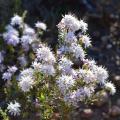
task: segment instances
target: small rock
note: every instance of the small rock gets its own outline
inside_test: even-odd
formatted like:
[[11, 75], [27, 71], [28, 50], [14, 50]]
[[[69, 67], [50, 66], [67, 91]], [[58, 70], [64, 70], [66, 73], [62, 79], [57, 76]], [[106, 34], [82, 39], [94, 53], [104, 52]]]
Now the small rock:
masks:
[[108, 114], [103, 112], [102, 115], [104, 119], [109, 120], [110, 119]]
[[35, 118], [36, 116], [36, 120], [42, 119], [41, 118], [41, 114], [40, 113], [36, 113]]
[[58, 113], [54, 113], [52, 120], [56, 120], [56, 119], [60, 118], [60, 114]]
[[93, 116], [93, 111], [90, 109], [84, 109], [81, 116], [84, 118], [88, 118]]
[[119, 115], [120, 115], [120, 108], [119, 107], [114, 105], [115, 106], [112, 106], [109, 112], [111, 116], [115, 117]]
[[107, 46], [107, 49], [111, 49], [112, 47], [111, 43], [110, 45], [109, 43]]
[[119, 81], [120, 80], [120, 76], [118, 75], [116, 75], [115, 78], [116, 81]]

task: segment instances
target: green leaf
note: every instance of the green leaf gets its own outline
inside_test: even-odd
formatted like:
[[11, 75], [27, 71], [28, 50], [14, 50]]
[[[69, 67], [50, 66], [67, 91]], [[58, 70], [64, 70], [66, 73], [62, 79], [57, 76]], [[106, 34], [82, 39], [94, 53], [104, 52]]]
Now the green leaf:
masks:
[[43, 93], [41, 93], [40, 96], [40, 98], [38, 98], [42, 101], [45, 101], [45, 97]]

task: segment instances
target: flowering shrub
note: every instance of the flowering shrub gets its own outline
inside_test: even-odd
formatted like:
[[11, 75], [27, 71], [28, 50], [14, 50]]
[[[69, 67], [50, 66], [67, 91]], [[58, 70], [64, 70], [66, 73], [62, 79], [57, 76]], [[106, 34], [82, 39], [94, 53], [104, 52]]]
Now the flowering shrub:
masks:
[[25, 15], [24, 13], [22, 17], [16, 15], [10, 19], [12, 20], [9, 25], [7, 25], [5, 33], [2, 34], [3, 39], [3, 43], [2, 48], [0, 52], [0, 69], [3, 81], [4, 81], [4, 92], [6, 96], [5, 102], [6, 106], [5, 111], [1, 109], [0, 112], [5, 120], [7, 120], [13, 116], [16, 117], [18, 116], [22, 119], [31, 119], [34, 115], [34, 119], [40, 119], [45, 120], [53, 118], [55, 113], [58, 112], [60, 117], [65, 119], [72, 108], [77, 108], [80, 104], [78, 103], [89, 104], [93, 104], [101, 98], [101, 93], [105, 91], [113, 95], [116, 91], [114, 84], [108, 81], [108, 74], [107, 70], [103, 67], [97, 65], [95, 61], [91, 59], [87, 59], [87, 54], [86, 49], [91, 46], [91, 39], [87, 33], [88, 25], [83, 20], [79, 20], [71, 14], [65, 15], [57, 26], [59, 31], [59, 43], [57, 47], [56, 51], [54, 51], [46, 44], [41, 41], [41, 35], [47, 28], [45, 24], [38, 21], [35, 25], [35, 29], [32, 28], [24, 22]]

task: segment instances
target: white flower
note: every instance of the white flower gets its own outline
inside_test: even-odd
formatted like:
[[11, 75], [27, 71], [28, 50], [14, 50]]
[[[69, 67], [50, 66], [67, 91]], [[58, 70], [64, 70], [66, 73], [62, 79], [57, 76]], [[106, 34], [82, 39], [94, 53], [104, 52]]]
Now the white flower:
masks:
[[38, 21], [35, 25], [37, 28], [44, 30], [46, 30], [47, 27], [45, 23], [41, 22]]
[[15, 16], [11, 18], [11, 25], [21, 25], [23, 22], [22, 17], [21, 17], [17, 15], [13, 15]]
[[92, 70], [95, 75], [97, 80], [98, 80], [99, 83], [104, 84], [105, 82], [108, 77], [108, 73], [106, 69], [100, 66], [97, 66], [95, 64]]
[[32, 67], [36, 70], [40, 70], [41, 66], [41, 63], [36, 61], [36, 59], [33, 63], [32, 61]]
[[24, 76], [20, 77], [18, 85], [19, 85], [19, 87], [23, 90], [21, 91], [27, 92], [31, 89], [34, 84], [34, 79], [30, 76]]
[[86, 99], [89, 99], [90, 98], [93, 93], [94, 95], [94, 89], [96, 89], [92, 86], [88, 87], [81, 87], [76, 90], [75, 90], [72, 92], [70, 92], [65, 95], [64, 96], [65, 103], [66, 101], [69, 105], [70, 104], [74, 106], [77, 106], [80, 101], [82, 102]]
[[86, 70], [79, 68], [78, 72], [78, 76], [79, 78], [83, 78], [85, 76]]
[[9, 66], [7, 71], [13, 74], [19, 69], [15, 66], [11, 66], [10, 68]]
[[19, 43], [19, 38], [15, 35], [10, 35], [10, 37], [8, 41], [7, 42], [7, 43], [12, 45], [15, 46]]
[[71, 61], [65, 57], [63, 57], [60, 59], [59, 66], [59, 70], [61, 70], [64, 75], [64, 73], [67, 74], [71, 73], [72, 69], [73, 68], [71, 68], [73, 64], [72, 61]]
[[55, 72], [54, 66], [53, 65], [45, 64], [41, 64], [40, 68], [40, 72], [41, 72], [47, 75], [51, 75], [54, 76]]
[[11, 80], [12, 75], [13, 74], [9, 72], [5, 72], [4, 74], [3, 72], [2, 79], [7, 80]]
[[31, 36], [27, 35], [23, 35], [21, 39], [21, 43], [26, 45], [27, 44], [31, 44], [34, 40]]
[[110, 91], [110, 95], [111, 93], [112, 95], [116, 93], [116, 89], [113, 83], [109, 82], [108, 82], [106, 83], [105, 84], [105, 88]]
[[87, 47], [91, 46], [91, 44], [90, 37], [86, 35], [83, 35], [82, 37], [82, 41], [85, 45], [85, 47]]
[[89, 99], [94, 92], [95, 88], [92, 86], [85, 86], [84, 89], [84, 94], [86, 98], [87, 96]]
[[3, 36], [4, 39], [7, 43], [8, 44], [15, 46], [20, 42], [18, 31], [11, 27], [10, 28], [6, 28], [8, 29], [7, 32], [4, 33]]
[[79, 57], [82, 61], [85, 57], [85, 54], [83, 49], [80, 45], [73, 43], [72, 44], [70, 48], [71, 53], [72, 52], [74, 57], [78, 59]]
[[84, 82], [88, 84], [88, 83], [92, 83], [96, 81], [96, 77], [93, 73], [92, 71], [84, 69], [79, 69], [78, 74], [78, 75], [81, 80], [82, 78]]
[[64, 96], [64, 98], [65, 102], [66, 102], [71, 105], [76, 106], [78, 105], [78, 102], [83, 101], [85, 98], [84, 90], [82, 86], [81, 88], [78, 89], [73, 91], [74, 92], [70, 92]]
[[19, 43], [19, 39], [18, 36], [14, 35], [15, 34], [7, 33], [9, 34], [4, 34], [5, 42], [6, 40], [7, 44], [9, 44], [15, 46]]
[[69, 15], [65, 15], [62, 19], [60, 23], [58, 25], [59, 30], [60, 29], [64, 29], [65, 28], [69, 29], [69, 30], [74, 32], [80, 29], [84, 32], [86, 32], [88, 28], [87, 22], [86, 24], [83, 20], [80, 20], [80, 21], [72, 15], [68, 14]]
[[69, 14], [70, 15], [65, 15], [61, 21], [58, 25], [58, 28], [61, 29], [65, 27], [66, 28], [74, 32], [75, 31], [79, 30], [80, 28], [80, 21], [76, 18], [73, 16]]
[[[13, 34], [17, 36], [19, 36], [19, 32], [14, 28], [10, 25], [9, 24], [6, 28], [6, 31], [8, 32], [5, 32], [10, 34], [8, 35]], [[4, 33], [3, 36], [4, 38]]]
[[87, 70], [86, 70], [83, 78], [86, 83], [90, 83], [96, 81], [95, 75], [91, 72], [93, 71]]
[[[77, 96], [76, 94], [77, 92], [78, 91], [74, 91], [65, 95], [64, 96], [64, 101], [69, 105], [77, 106], [78, 100], [80, 101], [81, 95], [79, 91]], [[79, 99], [77, 98], [79, 95]], [[83, 97], [82, 96], [82, 98], [83, 98]]]
[[70, 96], [71, 101], [72, 100], [76, 100], [73, 102], [78, 102], [83, 100], [85, 96], [84, 92], [84, 88], [82, 87], [78, 89], [73, 92], [72, 93]]
[[18, 69], [16, 66], [10, 66], [12, 67], [8, 67], [7, 72], [3, 73], [2, 78], [2, 79], [7, 80], [11, 80], [12, 76]]
[[29, 50], [29, 45], [30, 45], [34, 42], [36, 41], [35, 36], [25, 35], [24, 34], [21, 38], [21, 42], [22, 46], [26, 52], [27, 51]]
[[24, 35], [32, 36], [35, 36], [35, 30], [27, 25], [26, 24], [23, 32]]
[[88, 28], [87, 22], [86, 24], [83, 20], [80, 20], [80, 29], [84, 32], [86, 32]]
[[23, 72], [22, 70], [19, 77], [22, 78], [20, 77], [24, 77], [28, 76], [33, 77], [34, 71], [32, 68], [26, 68], [28, 69], [24, 69]]
[[84, 59], [83, 61], [85, 66], [86, 64], [90, 70], [93, 70], [96, 64], [95, 60]]
[[74, 34], [73, 32], [68, 32], [65, 38], [65, 42], [67, 43], [71, 43], [69, 44], [76, 42], [77, 40], [77, 39]]
[[54, 55], [51, 51], [50, 48], [47, 47], [43, 45], [37, 49], [36, 53], [37, 59], [41, 62], [45, 63], [54, 64], [56, 60], [55, 59]]
[[62, 75], [58, 78], [57, 83], [57, 84], [62, 93], [65, 94], [69, 88], [73, 86], [75, 82], [75, 79], [71, 76], [66, 75]]
[[18, 78], [19, 82], [18, 84], [21, 89], [25, 92], [28, 92], [30, 89], [30, 87], [31, 89], [34, 84], [34, 69], [30, 68], [28, 68], [22, 71], [21, 72]]
[[8, 105], [7, 109], [10, 114], [14, 116], [16, 116], [20, 115], [20, 109], [21, 105], [17, 102], [15, 100], [15, 103], [10, 102]]

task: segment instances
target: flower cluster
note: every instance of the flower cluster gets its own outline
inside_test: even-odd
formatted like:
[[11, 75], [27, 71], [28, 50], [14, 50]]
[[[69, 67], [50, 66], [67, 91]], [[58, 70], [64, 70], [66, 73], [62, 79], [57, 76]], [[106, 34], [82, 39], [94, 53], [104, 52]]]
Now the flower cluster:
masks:
[[19, 85], [21, 89], [25, 92], [28, 92], [33, 86], [37, 81], [35, 81], [35, 73], [38, 72], [36, 73], [41, 73], [45, 75], [46, 76], [53, 76], [55, 73], [54, 65], [56, 60], [55, 59], [54, 55], [47, 46], [41, 44], [39, 48], [37, 49], [36, 54], [36, 58], [35, 60], [32, 64], [30, 68], [25, 69], [22, 71], [21, 72], [19, 76]]
[[[41, 115], [41, 119], [50, 119], [50, 118], [57, 107], [57, 105], [54, 107], [56, 99], [62, 99], [67, 105], [78, 106], [78, 102], [87, 103], [93, 103], [95, 99], [99, 99], [97, 95], [101, 93], [101, 91], [105, 91], [113, 95], [116, 91], [115, 85], [108, 81], [109, 76], [107, 70], [103, 67], [96, 64], [95, 60], [87, 59], [87, 53], [84, 51], [91, 46], [91, 39], [87, 33], [88, 26], [87, 23], [82, 20], [78, 20], [77, 18], [70, 14], [64, 16], [58, 25], [59, 33], [59, 44], [57, 50], [53, 51], [49, 46], [42, 42], [40, 36], [47, 28], [46, 24], [38, 21], [35, 25], [35, 29], [31, 27], [24, 22], [24, 17], [20, 17], [19, 15], [15, 15], [11, 19], [10, 25], [7, 25], [6, 30], [3, 34], [3, 43], [5, 47], [0, 52], [0, 72], [2, 76], [2, 79], [5, 84], [5, 93], [7, 97], [4, 102], [15, 101], [15, 103], [11, 102], [8, 105], [7, 110], [10, 114], [14, 116], [23, 114], [21, 118], [23, 118], [28, 115], [28, 112], [38, 111]], [[36, 104], [41, 104], [37, 106], [38, 108], [36, 109]], [[25, 103], [24, 107], [21, 106]], [[24, 112], [26, 113], [22, 112], [22, 108]], [[29, 117], [25, 118], [28, 119]]]
[[[85, 48], [91, 46], [91, 42], [89, 36], [87, 36], [86, 32], [88, 27], [87, 23], [83, 22], [83, 20], [81, 20], [79, 21], [78, 19], [71, 15], [65, 15], [61, 21], [58, 25], [58, 26], [60, 33], [60, 39], [62, 39], [61, 42], [61, 46], [58, 51], [58, 53], [65, 54], [72, 54], [71, 57], [73, 57], [75, 59], [79, 59], [83, 60], [84, 59], [86, 54], [85, 53], [82, 47], [84, 44]], [[80, 29], [83, 32], [79, 32]], [[77, 36], [76, 34], [77, 31]], [[82, 44], [77, 44], [80, 43]]]
[[10, 25], [9, 24], [6, 28], [6, 31], [3, 35], [5, 42], [10, 45], [17, 46], [19, 44], [20, 40], [18, 31]]
[[[2, 76], [2, 80], [3, 80], [5, 84], [4, 86], [6, 90], [8, 90], [7, 93], [10, 98], [12, 98], [12, 100], [16, 100], [20, 102], [17, 97], [17, 95], [15, 99], [13, 96], [16, 91], [19, 97], [19, 92], [21, 92], [22, 90], [23, 93], [28, 92], [32, 89], [36, 82], [36, 78], [35, 74], [36, 70], [35, 69], [35, 65], [32, 66], [32, 62], [34, 61], [36, 55], [36, 59], [34, 63], [37, 62], [41, 63], [40, 67], [38, 71], [41, 72], [43, 71], [44, 73], [52, 75], [55, 73], [54, 67], [53, 67], [55, 60], [54, 56], [50, 50], [47, 46], [44, 46], [43, 51], [46, 47], [48, 50], [43, 53], [43, 59], [42, 57], [43, 61], [45, 56], [44, 54], [46, 54], [45, 52], [47, 52], [46, 58], [46, 61], [48, 57], [49, 55], [49, 61], [47, 61], [46, 62], [43, 66], [43, 64], [38, 57], [40, 52], [41, 51], [41, 53], [44, 52], [40, 50], [39, 44], [40, 46], [41, 42], [41, 38], [40, 37], [42, 34], [39, 35], [39, 32], [42, 32], [46, 30], [47, 28], [45, 23], [39, 22], [35, 23], [35, 29], [32, 28], [24, 22], [24, 16], [22, 16], [22, 17], [16, 14], [11, 18], [10, 24], [7, 25], [5, 29], [5, 31], [2, 35], [3, 41], [3, 46], [1, 46], [2, 50], [0, 52], [0, 73]], [[19, 109], [21, 105], [17, 102], [15, 101], [15, 103], [10, 102], [8, 105], [7, 109], [10, 114], [14, 116], [19, 115], [21, 110]], [[12, 92], [13, 88], [15, 90]], [[8, 92], [9, 91], [11, 91], [11, 93]], [[25, 98], [20, 98], [23, 99]]]
[[[33, 50], [34, 51], [38, 48], [38, 44], [41, 42], [37, 40], [41, 38], [38, 38], [35, 30], [25, 23], [23, 17], [22, 17], [18, 15], [14, 15], [11, 19], [10, 24], [6, 26], [6, 30], [3, 34], [3, 36], [4, 44], [6, 48], [1, 51], [0, 52], [0, 60], [1, 72], [3, 72], [2, 78], [5, 80], [11, 80], [12, 75], [16, 72], [17, 69], [20, 69], [26, 67], [31, 62], [31, 58], [30, 58], [28, 53], [33, 54]], [[41, 22], [42, 26], [45, 26], [43, 29], [41, 27], [41, 31], [42, 29], [46, 30], [46, 26], [44, 23]], [[36, 26], [37, 23], [34, 25], [37, 27], [40, 27], [40, 25], [38, 26], [38, 25]], [[10, 59], [5, 59], [8, 57], [10, 57]], [[28, 61], [29, 58], [29, 63]]]
[[27, 92], [30, 90], [30, 87], [31, 89], [34, 84], [34, 70], [31, 68], [27, 68], [29, 69], [26, 69], [22, 71], [21, 72], [19, 76], [19, 83], [18, 84], [22, 91]]
[[8, 67], [7, 71], [4, 73], [3, 74], [2, 79], [7, 80], [11, 80], [12, 74], [13, 76], [16, 71], [17, 71], [17, 67], [15, 66], [10, 66], [12, 67]]
[[[113, 84], [107, 81], [108, 77], [108, 73], [106, 69], [104, 67], [96, 65], [96, 63], [94, 60], [90, 60], [86, 58], [86, 56], [85, 49], [91, 46], [91, 42], [90, 38], [87, 33], [87, 31], [88, 25], [82, 20], [79, 21], [77, 18], [72, 15], [69, 14], [64, 16], [58, 25], [59, 33], [59, 41], [60, 43], [59, 48], [57, 52], [60, 59], [59, 60], [59, 68], [58, 66], [60, 73], [57, 82], [57, 84], [63, 96], [63, 99], [68, 103], [73, 105], [74, 106], [78, 105], [79, 102], [87, 102], [91, 101], [96, 97], [96, 93], [100, 92], [102, 90], [107, 90], [111, 93], [109, 94], [113, 94], [117, 91], [116, 90]], [[98, 89], [98, 85], [100, 90], [99, 91], [95, 91]], [[79, 68], [77, 67], [76, 69], [75, 65], [79, 66]]]

